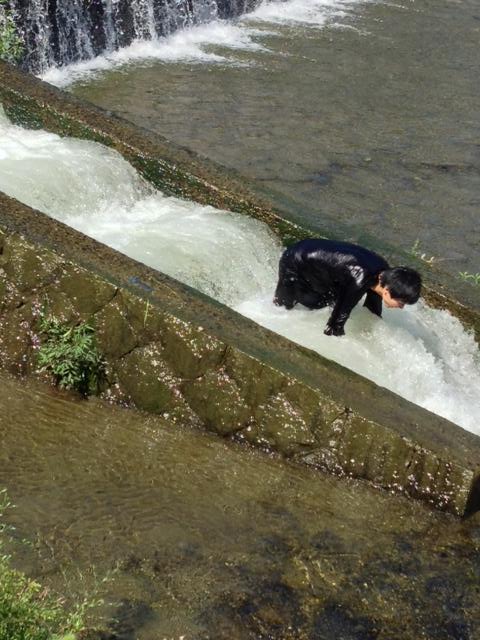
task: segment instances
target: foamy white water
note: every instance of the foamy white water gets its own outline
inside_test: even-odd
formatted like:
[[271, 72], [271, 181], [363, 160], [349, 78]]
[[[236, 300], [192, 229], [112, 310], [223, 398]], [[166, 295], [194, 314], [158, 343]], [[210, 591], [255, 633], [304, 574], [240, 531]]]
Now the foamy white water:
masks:
[[346, 326], [347, 335], [341, 338], [323, 336], [323, 329], [329, 313], [328, 309], [312, 311], [299, 307], [289, 311], [275, 307], [271, 301], [281, 247], [266, 225], [250, 218], [163, 195], [145, 183], [117, 153], [95, 143], [64, 138], [42, 131], [29, 131], [11, 125], [0, 111], [0, 190], [143, 262], [199, 289], [265, 326], [347, 367], [385, 387], [475, 433], [480, 434], [480, 354], [472, 335], [464, 331], [460, 322], [446, 312], [431, 309], [421, 303], [403, 310], [385, 310], [382, 320], [360, 307], [356, 308]]
[[286, 2], [279, 2], [276, 0], [269, 0], [263, 2], [258, 9], [244, 18], [245, 21], [254, 21], [261, 20], [275, 24], [297, 24], [321, 27], [325, 25], [330, 20], [344, 16], [346, 11], [350, 10], [357, 2], [352, 2], [352, 0], [290, 0]]
[[[132, 64], [148, 63], [148, 61], [159, 60], [166, 63], [185, 62], [192, 64], [218, 64], [242, 66], [256, 64], [253, 60], [245, 59], [245, 52], [256, 52], [271, 53], [266, 43], [266, 36], [270, 37], [286, 26], [300, 26], [314, 28], [321, 28], [340, 20], [359, 6], [372, 0], [265, 0], [256, 10], [234, 21], [217, 20], [180, 30], [167, 37], [147, 40], [136, 40], [130, 46], [78, 63], [61, 67], [52, 67], [42, 74], [41, 78], [59, 87], [65, 87], [75, 82], [85, 81], [101, 72]], [[238, 52], [242, 52], [242, 56], [237, 56]]]

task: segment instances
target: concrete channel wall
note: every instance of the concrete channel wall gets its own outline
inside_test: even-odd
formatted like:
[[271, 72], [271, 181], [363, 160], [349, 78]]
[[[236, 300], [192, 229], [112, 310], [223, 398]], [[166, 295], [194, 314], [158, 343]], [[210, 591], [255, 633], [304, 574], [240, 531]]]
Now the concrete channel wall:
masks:
[[[36, 374], [39, 309], [47, 302], [49, 312], [71, 323], [91, 319], [95, 324], [98, 343], [107, 363], [107, 380], [103, 394], [107, 398], [166, 416], [170, 421], [205, 429], [275, 451], [292, 460], [339, 475], [365, 479], [378, 486], [424, 500], [435, 507], [460, 515], [480, 508], [480, 439], [308, 350], [265, 329], [198, 292], [111, 249], [0, 193], [0, 366], [18, 375]], [[235, 178], [160, 139], [86, 105], [6, 65], [0, 65], [0, 102], [14, 121], [60, 133], [99, 141], [117, 149], [151, 181], [165, 192], [262, 218], [286, 241], [308, 234], [279, 217], [268, 205], [257, 201]], [[479, 321], [474, 311], [440, 293], [473, 327]]]

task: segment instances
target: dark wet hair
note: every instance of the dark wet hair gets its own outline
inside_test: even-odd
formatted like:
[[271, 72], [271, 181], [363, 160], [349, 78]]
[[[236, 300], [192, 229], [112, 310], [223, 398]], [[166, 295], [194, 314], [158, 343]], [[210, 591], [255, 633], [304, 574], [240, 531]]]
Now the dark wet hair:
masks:
[[413, 304], [417, 302], [420, 296], [421, 287], [422, 283], [420, 274], [416, 271], [408, 267], [400, 266], [381, 272], [379, 279], [381, 285], [388, 288], [391, 297], [406, 304]]

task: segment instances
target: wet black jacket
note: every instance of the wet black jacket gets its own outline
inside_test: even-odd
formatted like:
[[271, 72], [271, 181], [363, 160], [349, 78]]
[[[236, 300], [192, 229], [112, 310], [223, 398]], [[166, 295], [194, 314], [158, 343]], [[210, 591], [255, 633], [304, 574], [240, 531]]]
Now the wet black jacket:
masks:
[[281, 267], [288, 276], [297, 278], [300, 286], [316, 293], [328, 303], [333, 303], [334, 307], [327, 324], [326, 333], [340, 335], [344, 333], [343, 328], [352, 310], [366, 293], [365, 306], [374, 314], [381, 316], [382, 310], [382, 298], [370, 289], [378, 282], [378, 273], [390, 267], [384, 258], [369, 250], [354, 244], [321, 239], [308, 239], [299, 242], [287, 249], [281, 259]]

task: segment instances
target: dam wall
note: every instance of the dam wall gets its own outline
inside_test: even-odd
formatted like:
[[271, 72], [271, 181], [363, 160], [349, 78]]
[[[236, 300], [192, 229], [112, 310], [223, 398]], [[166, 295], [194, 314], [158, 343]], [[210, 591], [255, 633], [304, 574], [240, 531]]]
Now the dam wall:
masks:
[[128, 46], [135, 40], [150, 40], [171, 35], [178, 30], [219, 19], [236, 17], [254, 8], [259, 3], [255, 0], [92, 0], [86, 2], [67, 2], [55, 0], [6, 0], [6, 5], [9, 9], [24, 48], [22, 63], [25, 69], [38, 74], [53, 66], [60, 66], [88, 60], [100, 54], [110, 54], [122, 47]]
[[[89, 319], [95, 326], [98, 345], [106, 360], [106, 381], [102, 392], [103, 398], [165, 416], [172, 423], [203, 429], [275, 452], [288, 459], [333, 474], [366, 480], [385, 489], [423, 500], [434, 507], [460, 515], [479, 509], [480, 438], [260, 326], [208, 297], [101, 244], [31, 208], [0, 193], [0, 366], [16, 375], [38, 375], [39, 310], [47, 303], [49, 312], [70, 324]], [[117, 150], [150, 181], [166, 193], [254, 216], [266, 222], [286, 243], [308, 235], [258, 199], [234, 176], [184, 150], [70, 97], [6, 65], [0, 65], [0, 101], [9, 116], [19, 124], [100, 142]], [[436, 296], [478, 331], [478, 314], [466, 304], [431, 286], [431, 299]]]

